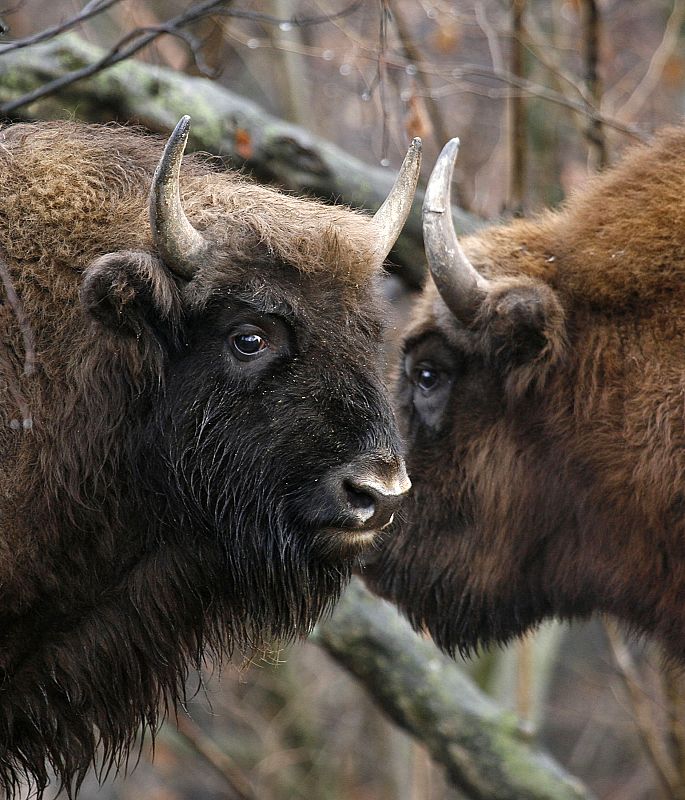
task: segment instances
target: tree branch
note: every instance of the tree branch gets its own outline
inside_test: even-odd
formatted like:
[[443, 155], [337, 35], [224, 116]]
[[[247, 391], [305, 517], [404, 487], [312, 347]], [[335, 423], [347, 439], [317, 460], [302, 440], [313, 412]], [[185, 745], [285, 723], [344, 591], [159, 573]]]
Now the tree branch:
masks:
[[617, 672], [630, 701], [637, 732], [649, 761], [666, 796], [673, 800], [677, 800], [679, 784], [677, 771], [663, 740], [660, 736], [653, 715], [653, 710], [643, 690], [638, 672], [631, 655], [616, 624], [610, 620], [606, 620], [604, 627], [617, 668]]
[[[596, 0], [582, 0], [580, 7], [582, 54], [584, 70], [584, 83], [593, 107], [601, 108], [602, 88], [602, 82], [599, 73], [599, 60], [601, 21], [600, 9]], [[607, 166], [609, 162], [606, 138], [601, 120], [590, 117], [587, 124], [585, 134], [589, 147], [591, 165], [594, 170], [600, 170]]]
[[[131, 57], [164, 34], [174, 35], [180, 38], [189, 45], [198, 66], [203, 71], [207, 71], [198, 48], [192, 38], [181, 32], [181, 28], [212, 16], [225, 16], [242, 19], [247, 19], [275, 25], [288, 24], [303, 26], [319, 24], [354, 12], [361, 5], [361, 0], [356, 0], [344, 10], [335, 14], [286, 19], [260, 13], [225, 8], [234, 0], [205, 0], [165, 22], [158, 25], [133, 29], [125, 34], [114, 46], [97, 60], [79, 69], [66, 73], [59, 78], [44, 84], [12, 102], [0, 106], [0, 113], [8, 116], [20, 108], [44, 97], [54, 94], [71, 85], [95, 74]], [[118, 0], [109, 0], [110, 4]], [[52, 32], [51, 38], [57, 34]]]
[[257, 800], [257, 797], [248, 779], [230, 756], [218, 747], [215, 742], [200, 729], [189, 717], [179, 713], [176, 718], [176, 729], [183, 739], [226, 783], [237, 800]]
[[[509, 205], [509, 209], [516, 217], [524, 214], [527, 164], [527, 132], [525, 98], [522, 94], [514, 94], [509, 98], [510, 122], [510, 151], [511, 155]], [[526, 0], [514, 0], [512, 4], [512, 34], [511, 73], [520, 81], [525, 81], [524, 67], [525, 59], [524, 47], [522, 40], [523, 19], [526, 8]]]
[[[309, 193], [329, 201], [340, 200], [375, 212], [387, 196], [395, 177], [395, 170], [368, 165], [325, 140], [269, 114], [254, 103], [206, 79], [187, 76], [164, 68], [129, 59], [104, 72], [95, 74], [75, 85], [64, 86], [57, 95], [42, 98], [24, 107], [23, 116], [28, 119], [76, 118], [92, 122], [117, 120], [139, 123], [152, 130], [168, 134], [182, 114], [190, 114], [193, 120], [189, 147], [218, 154], [234, 168], [247, 167], [258, 178], [301, 193]], [[79, 64], [89, 64], [101, 58], [104, 51], [85, 42], [73, 33], [0, 58], [0, 104], [10, 103], [41, 85], [47, 79], [58, 79]], [[418, 191], [410, 217], [392, 253], [392, 259], [399, 265], [398, 272], [412, 285], [417, 286], [423, 281], [424, 263], [420, 206], [424, 195]], [[458, 232], [473, 230], [478, 222], [455, 206], [453, 214]]]
[[578, 800], [592, 797], [578, 780], [569, 775], [546, 754], [524, 740], [518, 720], [512, 713], [503, 710], [478, 690], [449, 658], [439, 653], [431, 642], [420, 639], [390, 605], [374, 597], [356, 580], [337, 607], [331, 619], [317, 628], [313, 639], [358, 679], [388, 715], [427, 747], [433, 758], [445, 767], [450, 781], [474, 800]]
[[685, 0], [674, 0], [673, 7], [665, 28], [662, 40], [652, 55], [647, 71], [628, 99], [616, 112], [616, 118], [623, 122], [628, 122], [634, 118], [655, 89], [659, 81], [668, 60], [677, 47], [680, 40], [680, 32], [685, 19]]
[[58, 24], [42, 30], [35, 34], [11, 42], [5, 45], [0, 46], [0, 56], [10, 52], [49, 40], [77, 26], [121, 2], [121, 0], [91, 0], [79, 13]]

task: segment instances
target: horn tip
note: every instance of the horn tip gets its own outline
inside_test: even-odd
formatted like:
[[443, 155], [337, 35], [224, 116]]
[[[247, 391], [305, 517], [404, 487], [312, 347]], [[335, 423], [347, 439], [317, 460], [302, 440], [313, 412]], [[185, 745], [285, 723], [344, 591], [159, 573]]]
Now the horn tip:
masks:
[[444, 151], [450, 154], [455, 160], [459, 151], [460, 145], [460, 137], [454, 137], [447, 142], [444, 148]]
[[183, 115], [177, 123], [172, 134], [171, 139], [176, 140], [181, 137], [187, 137], [190, 129], [191, 121], [191, 117], [188, 115]]
[[419, 154], [422, 150], [422, 139], [419, 137], [414, 137], [411, 142], [410, 149]]

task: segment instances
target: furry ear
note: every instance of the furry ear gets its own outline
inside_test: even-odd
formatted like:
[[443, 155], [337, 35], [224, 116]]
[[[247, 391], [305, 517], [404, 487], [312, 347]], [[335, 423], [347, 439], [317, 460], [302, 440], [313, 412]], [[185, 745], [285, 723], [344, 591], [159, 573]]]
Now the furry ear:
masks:
[[517, 393], [523, 392], [534, 379], [537, 384], [543, 383], [551, 365], [557, 362], [565, 349], [566, 335], [565, 314], [556, 293], [547, 285], [538, 281], [517, 278], [497, 281], [487, 295], [480, 309], [474, 326], [480, 333], [480, 348], [486, 357], [507, 379], [508, 388]]
[[165, 266], [158, 258], [148, 253], [135, 251], [120, 251], [101, 256], [93, 261], [86, 269], [80, 290], [81, 303], [88, 314], [95, 320], [110, 330], [120, 335], [137, 336], [146, 328], [162, 329], [166, 332], [173, 331], [178, 327], [181, 306], [178, 288]]

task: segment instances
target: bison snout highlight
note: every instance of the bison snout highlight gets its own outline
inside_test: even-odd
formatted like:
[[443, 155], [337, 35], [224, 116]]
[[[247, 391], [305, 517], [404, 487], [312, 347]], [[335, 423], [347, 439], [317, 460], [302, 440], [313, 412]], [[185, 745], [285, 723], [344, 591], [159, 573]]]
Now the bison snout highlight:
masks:
[[388, 526], [412, 486], [403, 459], [399, 457], [394, 458], [358, 459], [339, 469], [332, 470], [320, 486], [318, 492], [319, 505], [324, 521], [322, 527], [335, 535], [361, 544], [368, 541], [380, 530]]

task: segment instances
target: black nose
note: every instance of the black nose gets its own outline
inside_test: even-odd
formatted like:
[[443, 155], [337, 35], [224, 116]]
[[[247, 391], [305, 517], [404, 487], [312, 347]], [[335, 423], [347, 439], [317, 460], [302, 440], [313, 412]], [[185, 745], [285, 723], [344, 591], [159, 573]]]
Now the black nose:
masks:
[[396, 510], [411, 487], [404, 463], [402, 459], [394, 459], [392, 463], [385, 462], [369, 463], [356, 466], [352, 464], [340, 477], [340, 490], [338, 495], [343, 503], [343, 515], [346, 520], [346, 526], [361, 530], [379, 530], [390, 523]]

